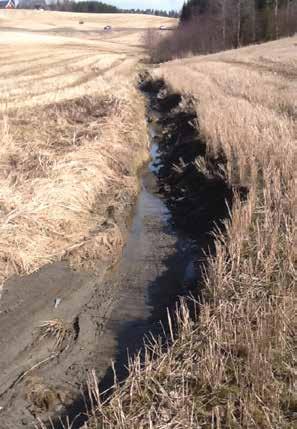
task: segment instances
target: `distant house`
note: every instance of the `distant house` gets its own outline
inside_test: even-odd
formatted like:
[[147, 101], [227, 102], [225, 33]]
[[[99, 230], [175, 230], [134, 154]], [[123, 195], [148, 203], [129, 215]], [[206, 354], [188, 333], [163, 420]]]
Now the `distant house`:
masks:
[[0, 3], [0, 9], [14, 9], [16, 8], [15, 1], [16, 0], [7, 0], [3, 1], [1, 0]]

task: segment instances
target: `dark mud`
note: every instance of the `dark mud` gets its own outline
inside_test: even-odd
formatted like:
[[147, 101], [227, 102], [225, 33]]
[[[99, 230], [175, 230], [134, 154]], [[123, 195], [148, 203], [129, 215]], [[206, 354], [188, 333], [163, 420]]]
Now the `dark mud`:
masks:
[[[26, 278], [14, 279], [5, 287], [0, 316], [0, 429], [33, 428], [37, 418], [46, 422], [51, 417], [74, 420], [73, 429], [81, 427], [87, 418], [85, 403], [81, 391], [90, 370], [95, 369], [99, 380], [101, 392], [113, 386], [114, 374], [110, 363], [113, 359], [118, 380], [125, 380], [128, 355], [143, 351], [144, 340], [151, 334], [162, 336], [166, 344], [167, 307], [173, 314], [180, 295], [199, 294], [205, 254], [214, 250], [213, 239], [209, 233], [228, 216], [226, 201], [231, 208], [234, 193], [242, 190], [229, 187], [223, 172], [225, 161], [223, 154], [215, 158], [208, 155], [206, 146], [195, 124], [197, 117], [190, 100], [186, 100], [166, 88], [163, 81], [153, 81], [147, 77], [140, 84], [142, 90], [146, 91], [149, 100], [148, 121], [151, 140], [152, 163], [143, 171], [140, 192], [127, 241], [121, 260], [112, 270], [106, 271], [106, 267], [102, 266], [100, 275], [72, 272], [65, 264], [53, 264]], [[43, 320], [62, 319], [67, 327], [67, 334], [59, 349], [55, 351], [53, 340], [48, 339], [38, 340], [34, 330]], [[204, 169], [200, 171], [195, 162], [200, 157], [204, 162]], [[56, 421], [56, 428], [63, 426]]]

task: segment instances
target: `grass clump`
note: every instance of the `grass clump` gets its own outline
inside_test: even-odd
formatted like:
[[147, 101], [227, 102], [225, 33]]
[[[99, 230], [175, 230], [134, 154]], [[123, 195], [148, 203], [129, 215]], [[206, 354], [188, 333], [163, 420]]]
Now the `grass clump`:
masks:
[[68, 335], [70, 334], [70, 330], [69, 329], [63, 320], [59, 319], [55, 319], [51, 320], [45, 321], [40, 324], [38, 328], [38, 336], [40, 340], [48, 338], [53, 338], [54, 340], [54, 349], [60, 349]]

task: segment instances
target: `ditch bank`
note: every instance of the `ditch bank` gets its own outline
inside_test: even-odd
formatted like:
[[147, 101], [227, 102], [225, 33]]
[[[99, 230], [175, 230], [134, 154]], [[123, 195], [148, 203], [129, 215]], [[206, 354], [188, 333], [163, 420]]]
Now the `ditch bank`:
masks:
[[[125, 380], [128, 350], [130, 355], [143, 350], [143, 341], [149, 334], [166, 336], [167, 307], [173, 314], [179, 295], [198, 294], [206, 254], [214, 251], [214, 242], [210, 232], [228, 216], [226, 201], [231, 208], [234, 192], [240, 191], [229, 186], [223, 172], [226, 161], [223, 154], [215, 157], [208, 154], [206, 145], [198, 130], [196, 114], [191, 101], [171, 92], [162, 81], [154, 81], [147, 75], [141, 78], [140, 88], [148, 98], [148, 126], [151, 144], [151, 163], [142, 172], [141, 189], [136, 205], [128, 238], [121, 260], [107, 274], [102, 268], [102, 276], [71, 271], [65, 264], [53, 264], [24, 279], [16, 280], [18, 301], [11, 299], [10, 309], [21, 308], [13, 321], [8, 314], [0, 316], [7, 319], [7, 330], [6, 351], [13, 347], [13, 343], [25, 345], [10, 365], [5, 365], [1, 375], [0, 410], [0, 429], [33, 428], [38, 418], [46, 423], [50, 417], [56, 417], [56, 427], [62, 427], [58, 417], [65, 423], [67, 415], [74, 422], [72, 428], [79, 428], [88, 418], [85, 401], [86, 393], [81, 394], [81, 387], [84, 383], [90, 370], [95, 369], [99, 380], [101, 392], [112, 387], [114, 379], [113, 368], [109, 365], [112, 359], [119, 380]], [[53, 332], [36, 341], [31, 338], [33, 333], [21, 327], [27, 311], [33, 327], [43, 320], [63, 319], [64, 314], [73, 321], [70, 325], [53, 328]], [[40, 296], [40, 283], [51, 285], [52, 294], [46, 298], [51, 305], [48, 312], [44, 312], [44, 297]], [[32, 304], [26, 300], [26, 282], [36, 292], [31, 296]], [[9, 362], [10, 356], [8, 351], [3, 359]], [[9, 319], [13, 326], [8, 327]]]

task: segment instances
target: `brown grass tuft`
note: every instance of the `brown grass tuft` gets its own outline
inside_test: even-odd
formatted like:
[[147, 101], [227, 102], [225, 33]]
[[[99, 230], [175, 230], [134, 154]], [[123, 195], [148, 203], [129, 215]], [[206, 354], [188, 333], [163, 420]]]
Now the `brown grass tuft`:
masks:
[[55, 342], [54, 347], [54, 349], [59, 349], [63, 344], [70, 332], [70, 330], [63, 320], [58, 319], [55, 319], [51, 320], [45, 321], [40, 324], [38, 328], [38, 336], [40, 340], [47, 338], [53, 338]]
[[26, 383], [26, 387], [27, 393], [26, 397], [30, 402], [33, 405], [39, 410], [47, 411], [53, 409], [60, 401], [57, 392], [51, 387], [45, 384], [41, 378], [37, 377], [31, 377]]

